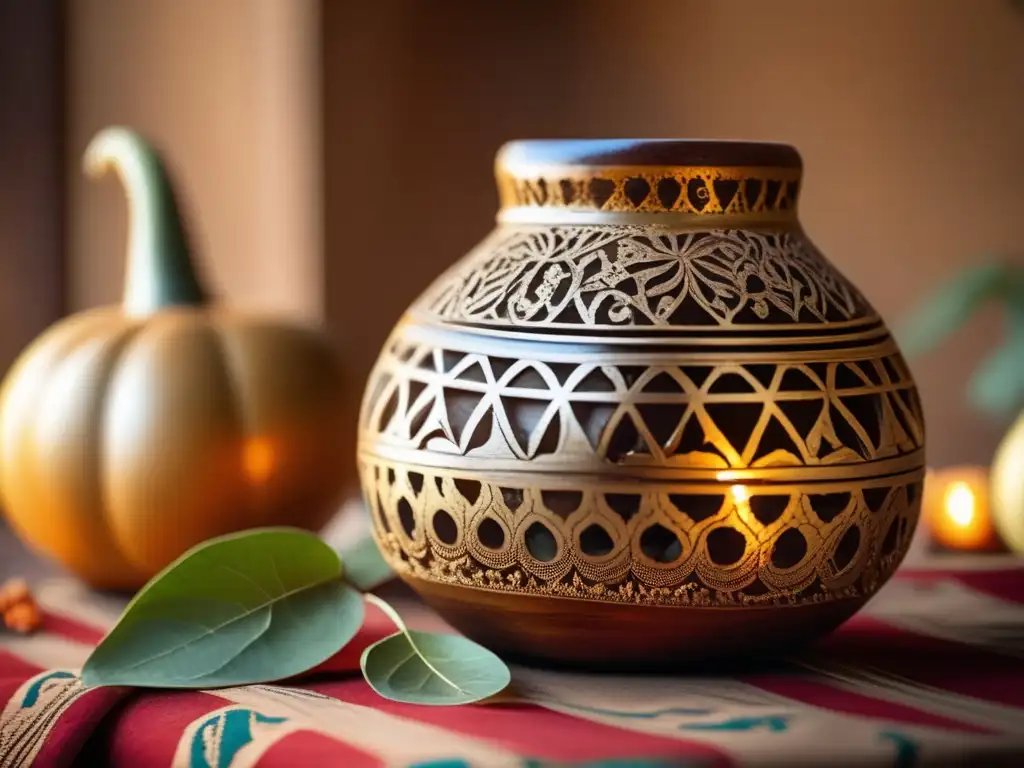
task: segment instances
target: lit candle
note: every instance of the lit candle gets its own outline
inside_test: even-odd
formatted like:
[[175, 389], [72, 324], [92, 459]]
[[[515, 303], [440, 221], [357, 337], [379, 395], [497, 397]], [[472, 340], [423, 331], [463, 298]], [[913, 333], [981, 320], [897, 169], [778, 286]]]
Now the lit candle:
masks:
[[945, 549], [967, 551], [1001, 551], [1003, 546], [993, 526], [989, 503], [989, 474], [986, 468], [969, 466], [928, 471], [925, 482], [922, 510], [923, 521], [934, 543]]

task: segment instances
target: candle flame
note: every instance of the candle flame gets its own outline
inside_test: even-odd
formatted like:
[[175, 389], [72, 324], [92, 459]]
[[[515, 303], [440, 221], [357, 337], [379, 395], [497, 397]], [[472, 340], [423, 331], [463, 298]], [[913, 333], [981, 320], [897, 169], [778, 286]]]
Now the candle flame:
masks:
[[954, 524], [961, 528], [968, 528], [975, 519], [975, 499], [974, 494], [967, 482], [957, 481], [950, 484], [945, 493], [945, 506], [948, 516]]

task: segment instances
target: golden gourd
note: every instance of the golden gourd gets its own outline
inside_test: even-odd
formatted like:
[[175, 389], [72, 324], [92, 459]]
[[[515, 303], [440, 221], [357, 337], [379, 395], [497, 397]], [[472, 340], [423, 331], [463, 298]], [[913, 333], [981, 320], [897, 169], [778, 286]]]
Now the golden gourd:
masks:
[[1003, 541], [1010, 550], [1018, 554], [1024, 555], [1024, 413], [1022, 413], [1007, 432], [997, 449], [992, 465], [991, 476], [991, 489], [993, 522]]
[[124, 183], [130, 211], [129, 245], [123, 306], [86, 311], [58, 322], [28, 347], [14, 364], [0, 391], [0, 500], [13, 529], [33, 549], [57, 561], [96, 588], [135, 589], [189, 547], [209, 537], [255, 526], [288, 524], [317, 530], [331, 517], [349, 474], [341, 365], [333, 348], [318, 331], [268, 318], [242, 317], [212, 304], [197, 279], [172, 187], [158, 155], [143, 138], [128, 130], [113, 127], [98, 134], [85, 153], [85, 171], [96, 176], [113, 167]]

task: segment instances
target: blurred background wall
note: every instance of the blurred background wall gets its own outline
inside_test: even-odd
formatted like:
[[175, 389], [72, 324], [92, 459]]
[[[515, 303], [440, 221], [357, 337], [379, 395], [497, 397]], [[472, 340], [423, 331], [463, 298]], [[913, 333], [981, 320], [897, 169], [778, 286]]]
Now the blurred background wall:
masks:
[[63, 215], [65, 199], [62, 161], [64, 140], [63, 20], [59, 0], [38, 0], [32, 3], [0, 3], [0, 372], [4, 371], [24, 346], [61, 315], [64, 309], [64, 238]]
[[[737, 0], [715, 4], [685, 0], [565, 0], [546, 2], [450, 0], [73, 0], [66, 3], [64, 174], [67, 186], [66, 290], [49, 278], [26, 278], [5, 254], [3, 280], [29, 281], [40, 296], [62, 291], [64, 312], [118, 300], [126, 222], [121, 192], [115, 181], [88, 182], [79, 173], [80, 154], [96, 129], [123, 122], [143, 130], [163, 147], [187, 193], [195, 239], [210, 281], [230, 301], [324, 320], [348, 351], [354, 381], [353, 402], [389, 328], [428, 281], [475, 243], [490, 228], [497, 203], [490, 171], [499, 144], [515, 137], [672, 136], [780, 140], [797, 145], [807, 168], [801, 209], [805, 227], [825, 252], [893, 323], [940, 280], [992, 252], [1023, 259], [1019, 222], [1024, 190], [1024, 17], [1009, 0]], [[929, 419], [929, 452], [932, 463], [987, 462], [1003, 425], [987, 423], [965, 407], [965, 381], [1001, 331], [995, 310], [978, 318], [935, 355], [914, 362]], [[60, 232], [60, 205], [50, 205], [50, 224]], [[13, 346], [32, 337], [25, 329], [3, 341]]]
[[[891, 323], [953, 271], [996, 251], [1024, 260], [1020, 220], [1024, 189], [1024, 15], [1007, 0], [786, 0], [733, 2], [584, 0], [549, 3], [390, 0], [376, 3], [325, 3], [323, 28], [327, 319], [349, 344], [360, 373], [368, 368], [393, 321], [433, 276], [472, 246], [490, 228], [496, 204], [490, 173], [493, 153], [502, 142], [516, 137], [711, 137], [786, 141], [800, 148], [807, 168], [801, 207], [805, 228], [821, 248], [862, 290]], [[938, 353], [914, 363], [929, 421], [929, 458], [936, 463], [988, 461], [1003, 425], [986, 423], [964, 405], [967, 377], [1001, 330], [997, 314], [981, 316]]]
[[126, 216], [122, 190], [112, 176], [101, 184], [85, 178], [80, 171], [82, 153], [95, 132], [110, 124], [127, 124], [141, 131], [163, 150], [183, 191], [194, 242], [211, 286], [232, 302], [319, 319], [322, 312], [322, 253], [321, 249], [318, 3], [307, 0], [72, 0], [66, 1], [68, 61], [67, 175], [69, 186], [69, 310], [119, 301], [122, 287]]

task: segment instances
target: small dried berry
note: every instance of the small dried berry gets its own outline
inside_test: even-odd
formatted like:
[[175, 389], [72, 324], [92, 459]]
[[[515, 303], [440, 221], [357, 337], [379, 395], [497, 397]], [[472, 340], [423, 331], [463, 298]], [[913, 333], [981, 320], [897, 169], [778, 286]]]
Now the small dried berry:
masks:
[[19, 603], [33, 599], [27, 583], [23, 579], [17, 578], [8, 580], [0, 586], [0, 614], [5, 613], [11, 607]]
[[42, 623], [42, 615], [37, 605], [29, 599], [9, 607], [4, 613], [4, 623], [9, 630], [23, 634], [28, 634], [38, 629]]

